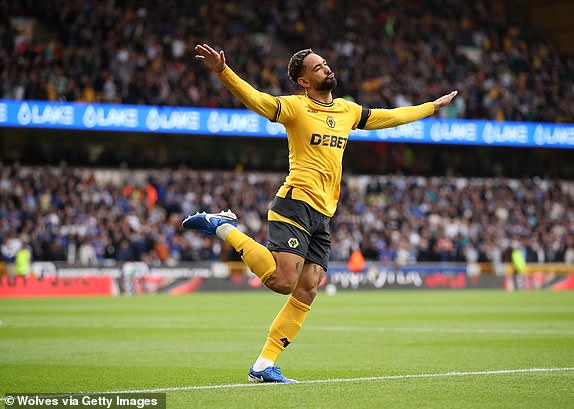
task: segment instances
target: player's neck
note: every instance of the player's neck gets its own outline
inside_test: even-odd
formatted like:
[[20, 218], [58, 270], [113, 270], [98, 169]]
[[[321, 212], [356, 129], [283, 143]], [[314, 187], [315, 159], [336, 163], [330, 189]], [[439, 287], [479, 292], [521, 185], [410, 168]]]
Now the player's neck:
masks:
[[334, 101], [330, 90], [322, 91], [317, 90], [313, 89], [309, 89], [306, 94], [311, 98], [315, 100], [326, 104], [329, 104]]

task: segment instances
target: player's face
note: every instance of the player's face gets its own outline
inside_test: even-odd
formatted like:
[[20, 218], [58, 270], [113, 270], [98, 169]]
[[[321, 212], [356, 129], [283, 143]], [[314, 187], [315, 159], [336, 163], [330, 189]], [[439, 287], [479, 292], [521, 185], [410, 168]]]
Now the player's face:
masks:
[[312, 88], [321, 91], [329, 91], [335, 88], [337, 84], [337, 80], [334, 73], [331, 70], [324, 59], [320, 56], [312, 53], [307, 56], [304, 60], [305, 71], [304, 72], [304, 77], [308, 82]]

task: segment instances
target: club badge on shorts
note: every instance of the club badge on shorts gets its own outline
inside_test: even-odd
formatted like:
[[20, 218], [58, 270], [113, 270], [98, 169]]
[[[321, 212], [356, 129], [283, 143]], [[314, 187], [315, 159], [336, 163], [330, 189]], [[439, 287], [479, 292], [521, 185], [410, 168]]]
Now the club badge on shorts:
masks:
[[299, 246], [299, 242], [298, 239], [294, 238], [290, 238], [288, 241], [288, 243], [289, 247], [293, 248], [297, 248]]

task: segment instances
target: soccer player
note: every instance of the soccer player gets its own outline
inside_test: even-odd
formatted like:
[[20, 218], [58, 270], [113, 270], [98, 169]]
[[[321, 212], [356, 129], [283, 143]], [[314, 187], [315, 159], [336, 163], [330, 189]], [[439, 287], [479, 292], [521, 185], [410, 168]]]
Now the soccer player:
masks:
[[457, 91], [421, 105], [394, 109], [369, 109], [340, 98], [334, 99], [331, 92], [337, 84], [336, 76], [323, 58], [309, 49], [299, 51], [292, 56], [288, 65], [288, 75], [293, 82], [303, 88], [305, 94], [276, 97], [260, 92], [239, 77], [227, 66], [224, 51], [216, 52], [209, 44], [195, 46], [197, 60], [202, 61], [245, 106], [268, 119], [283, 124], [287, 130], [289, 151], [289, 174], [271, 204], [268, 213], [268, 243], [266, 248], [237, 229], [237, 216], [229, 210], [215, 214], [198, 213], [187, 217], [182, 224], [184, 228], [197, 230], [218, 237], [233, 246], [253, 273], [271, 290], [290, 296], [270, 327], [266, 342], [259, 357], [249, 371], [248, 380], [258, 382], [297, 382], [285, 377], [274, 363], [278, 356], [294, 339], [301, 328], [316, 295], [318, 286], [327, 269], [330, 252], [330, 220], [335, 212], [340, 192], [343, 153], [347, 145], [348, 135], [352, 129], [382, 129], [412, 122], [428, 116], [452, 101]]

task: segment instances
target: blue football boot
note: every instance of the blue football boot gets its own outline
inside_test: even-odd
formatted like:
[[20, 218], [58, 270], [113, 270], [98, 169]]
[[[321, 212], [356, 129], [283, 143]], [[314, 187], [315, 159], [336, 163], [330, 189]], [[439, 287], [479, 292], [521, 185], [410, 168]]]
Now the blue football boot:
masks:
[[216, 235], [216, 228], [223, 224], [227, 223], [237, 227], [238, 218], [234, 213], [229, 210], [225, 212], [223, 211], [219, 213], [207, 213], [203, 212], [188, 216], [182, 223], [182, 227], [186, 229], [196, 230], [209, 235]]
[[252, 382], [279, 383], [298, 383], [297, 380], [287, 378], [283, 375], [278, 366], [271, 366], [261, 371], [254, 371], [253, 367], [251, 367], [248, 376], [248, 380]]

